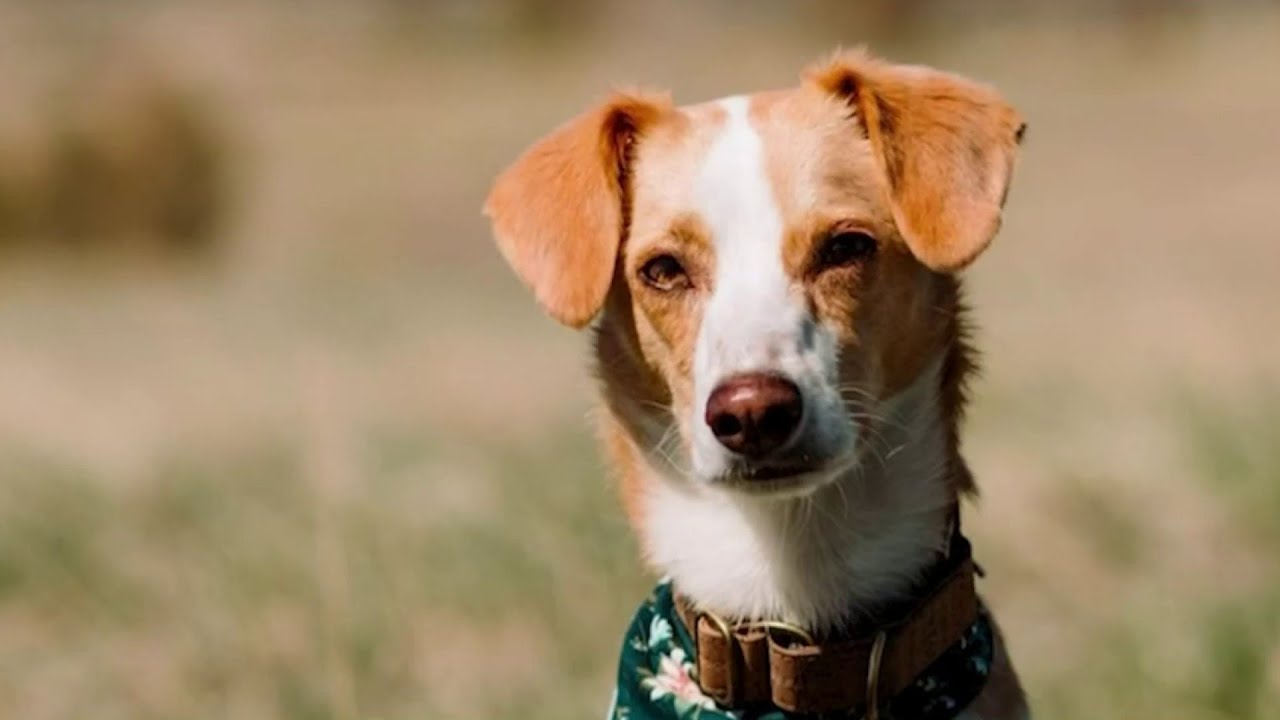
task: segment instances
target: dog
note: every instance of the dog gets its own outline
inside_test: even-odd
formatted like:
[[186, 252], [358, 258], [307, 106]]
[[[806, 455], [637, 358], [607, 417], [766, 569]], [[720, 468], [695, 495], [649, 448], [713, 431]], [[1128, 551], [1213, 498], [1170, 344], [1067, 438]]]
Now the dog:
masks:
[[960, 450], [959, 431], [974, 360], [958, 272], [981, 254], [997, 232], [1025, 124], [1016, 110], [986, 85], [926, 67], [893, 64], [860, 51], [842, 51], [806, 69], [798, 86], [677, 108], [665, 93], [618, 93], [537, 141], [497, 177], [484, 207], [501, 252], [547, 313], [568, 327], [593, 327], [604, 445], [620, 478], [622, 503], [649, 565], [664, 577], [636, 615], [624, 644], [611, 716], [621, 720], [668, 717], [856, 717], [1005, 719], [1029, 717], [1027, 703], [998, 628], [974, 591], [976, 568], [959, 525], [959, 503], [975, 486]]

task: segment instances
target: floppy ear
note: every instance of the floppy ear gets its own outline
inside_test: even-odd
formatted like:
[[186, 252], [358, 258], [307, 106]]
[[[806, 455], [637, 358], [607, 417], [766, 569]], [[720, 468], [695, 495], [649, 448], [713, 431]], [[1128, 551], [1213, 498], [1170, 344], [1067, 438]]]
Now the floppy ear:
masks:
[[1011, 177], [1017, 147], [1025, 127], [1019, 115], [993, 88], [925, 67], [893, 65], [856, 51], [842, 53], [806, 72], [807, 78], [824, 90], [841, 97], [854, 108], [888, 182], [896, 224], [913, 254], [933, 271], [956, 271], [971, 262], [989, 243], [1000, 226], [1001, 212]]
[[600, 310], [611, 284], [620, 243], [628, 225], [628, 166], [634, 145], [641, 132], [671, 107], [668, 99], [619, 94], [601, 106], [580, 115], [535, 143], [497, 178], [484, 207], [503, 255], [550, 315], [568, 326], [585, 326]]

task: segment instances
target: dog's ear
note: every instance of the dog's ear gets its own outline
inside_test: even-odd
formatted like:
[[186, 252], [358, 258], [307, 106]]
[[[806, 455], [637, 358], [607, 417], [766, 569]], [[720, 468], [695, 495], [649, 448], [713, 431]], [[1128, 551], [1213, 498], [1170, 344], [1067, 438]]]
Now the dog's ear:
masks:
[[550, 315], [568, 326], [583, 327], [599, 312], [611, 284], [621, 240], [627, 229], [629, 206], [628, 165], [640, 134], [672, 107], [669, 100], [661, 96], [618, 94], [600, 106], [578, 116], [535, 143], [497, 178], [484, 207], [503, 255]]
[[809, 68], [806, 80], [852, 105], [888, 182], [895, 222], [913, 254], [929, 268], [947, 273], [964, 267], [985, 249], [999, 228], [1002, 208], [1012, 173], [1017, 148], [1025, 127], [1018, 113], [992, 88], [926, 67], [893, 65], [871, 57], [863, 51], [838, 52], [832, 59]]

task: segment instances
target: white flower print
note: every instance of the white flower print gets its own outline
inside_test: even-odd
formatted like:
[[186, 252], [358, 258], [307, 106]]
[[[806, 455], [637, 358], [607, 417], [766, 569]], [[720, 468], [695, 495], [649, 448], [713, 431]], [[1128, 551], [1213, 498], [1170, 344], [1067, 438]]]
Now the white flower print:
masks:
[[648, 635], [649, 647], [655, 647], [662, 643], [670, 642], [673, 637], [673, 631], [671, 623], [659, 615], [655, 615], [651, 622]]
[[650, 689], [650, 700], [655, 701], [669, 695], [674, 697], [678, 707], [682, 705], [711, 709], [715, 708], [715, 702], [703, 694], [697, 682], [692, 677], [694, 668], [692, 663], [688, 661], [683, 649], [677, 647], [661, 658], [657, 674], [642, 681], [642, 685]]

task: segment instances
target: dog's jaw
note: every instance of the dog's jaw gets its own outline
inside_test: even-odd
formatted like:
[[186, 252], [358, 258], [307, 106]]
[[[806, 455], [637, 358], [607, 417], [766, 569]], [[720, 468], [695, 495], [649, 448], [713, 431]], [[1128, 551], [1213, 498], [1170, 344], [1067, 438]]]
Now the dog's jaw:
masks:
[[[877, 609], [908, 594], [945, 543], [948, 511], [955, 498], [945, 475], [949, 466], [947, 430], [939, 398], [941, 361], [935, 361], [905, 390], [872, 410], [881, 420], [866, 437], [858, 463], [840, 477], [807, 497], [786, 499], [757, 498], [661, 476], [648, 478], [640, 512], [642, 541], [648, 561], [702, 608], [733, 618], [782, 619], [820, 632], [844, 627], [872, 616]], [[634, 470], [658, 475], [661, 464], [644, 460]]]

